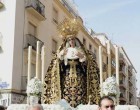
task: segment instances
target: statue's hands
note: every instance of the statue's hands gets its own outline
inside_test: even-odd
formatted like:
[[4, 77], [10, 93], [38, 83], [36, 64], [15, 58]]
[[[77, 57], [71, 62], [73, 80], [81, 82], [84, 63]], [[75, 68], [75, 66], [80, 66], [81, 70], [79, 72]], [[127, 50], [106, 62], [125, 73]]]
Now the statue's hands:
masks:
[[63, 55], [66, 55], [68, 51], [67, 49], [64, 49], [64, 51]]
[[77, 56], [82, 59], [84, 56], [84, 55], [79, 52], [77, 52], [76, 55]]

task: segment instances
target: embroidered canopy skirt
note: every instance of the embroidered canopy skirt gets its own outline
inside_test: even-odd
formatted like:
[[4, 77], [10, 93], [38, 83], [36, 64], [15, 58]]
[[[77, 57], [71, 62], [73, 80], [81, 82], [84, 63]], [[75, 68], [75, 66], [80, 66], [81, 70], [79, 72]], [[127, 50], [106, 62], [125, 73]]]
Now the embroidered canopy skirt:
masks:
[[87, 93], [87, 80], [86, 69], [84, 65], [82, 64], [84, 63], [79, 62], [79, 59], [75, 59], [77, 60], [68, 60], [68, 61], [67, 65], [65, 65], [63, 60], [60, 64], [60, 75], [61, 79], [60, 83], [61, 87], [61, 98], [67, 100], [67, 101], [72, 107], [76, 107], [78, 105], [82, 103], [82, 104], [86, 104], [87, 98], [86, 100], [87, 96], [86, 97]]

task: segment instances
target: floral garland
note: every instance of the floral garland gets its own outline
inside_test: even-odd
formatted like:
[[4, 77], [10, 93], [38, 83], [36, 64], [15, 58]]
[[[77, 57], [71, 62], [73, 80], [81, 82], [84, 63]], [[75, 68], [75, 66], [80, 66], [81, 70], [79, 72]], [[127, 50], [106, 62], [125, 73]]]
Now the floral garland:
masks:
[[103, 95], [107, 96], [106, 95], [112, 96], [116, 96], [117, 94], [117, 86], [115, 77], [113, 76], [114, 77], [110, 77], [105, 80], [105, 82], [103, 82]]
[[42, 90], [42, 84], [40, 80], [37, 78], [35, 77], [31, 79], [28, 83], [27, 87], [27, 91], [26, 92], [28, 96], [41, 96]]

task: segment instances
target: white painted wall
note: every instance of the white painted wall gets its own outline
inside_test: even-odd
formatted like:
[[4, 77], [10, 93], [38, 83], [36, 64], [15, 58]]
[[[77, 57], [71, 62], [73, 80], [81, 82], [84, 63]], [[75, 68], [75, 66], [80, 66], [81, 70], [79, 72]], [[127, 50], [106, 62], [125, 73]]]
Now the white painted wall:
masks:
[[11, 88], [12, 84], [12, 77], [13, 67], [12, 69], [13, 63], [13, 58], [14, 52], [13, 54], [14, 48], [14, 43], [15, 21], [15, 14], [16, 0], [4, 0], [3, 2], [5, 6], [0, 11], [0, 31], [2, 35], [3, 39], [2, 40], [2, 44], [3, 52], [0, 53], [0, 68], [1, 68], [0, 72], [0, 76], [2, 80], [2, 81], [6, 82], [5, 81], [9, 84], [10, 84], [8, 88]]
[[[12, 85], [12, 89], [19, 90], [21, 89], [21, 76], [23, 67], [22, 63], [23, 65], [22, 61], [23, 63], [23, 47], [24, 49], [23, 45], [24, 29], [24, 17], [25, 19], [24, 14], [25, 14], [24, 11], [25, 11], [24, 0], [16, 0], [16, 9], [15, 22], [16, 20], [15, 24], [15, 28], [14, 33], [15, 31], [14, 38], [14, 45], [13, 56], [14, 54], [13, 59], [13, 66], [12, 83], [13, 81]], [[13, 82], [17, 81], [16, 82], [16, 83]]]

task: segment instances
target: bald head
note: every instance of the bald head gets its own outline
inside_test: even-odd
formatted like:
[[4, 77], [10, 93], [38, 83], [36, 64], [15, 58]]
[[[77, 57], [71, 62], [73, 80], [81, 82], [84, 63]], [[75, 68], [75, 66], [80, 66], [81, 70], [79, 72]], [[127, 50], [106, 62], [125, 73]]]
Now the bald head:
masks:
[[30, 105], [28, 109], [26, 110], [43, 110], [43, 108], [40, 104], [36, 104], [34, 105]]

